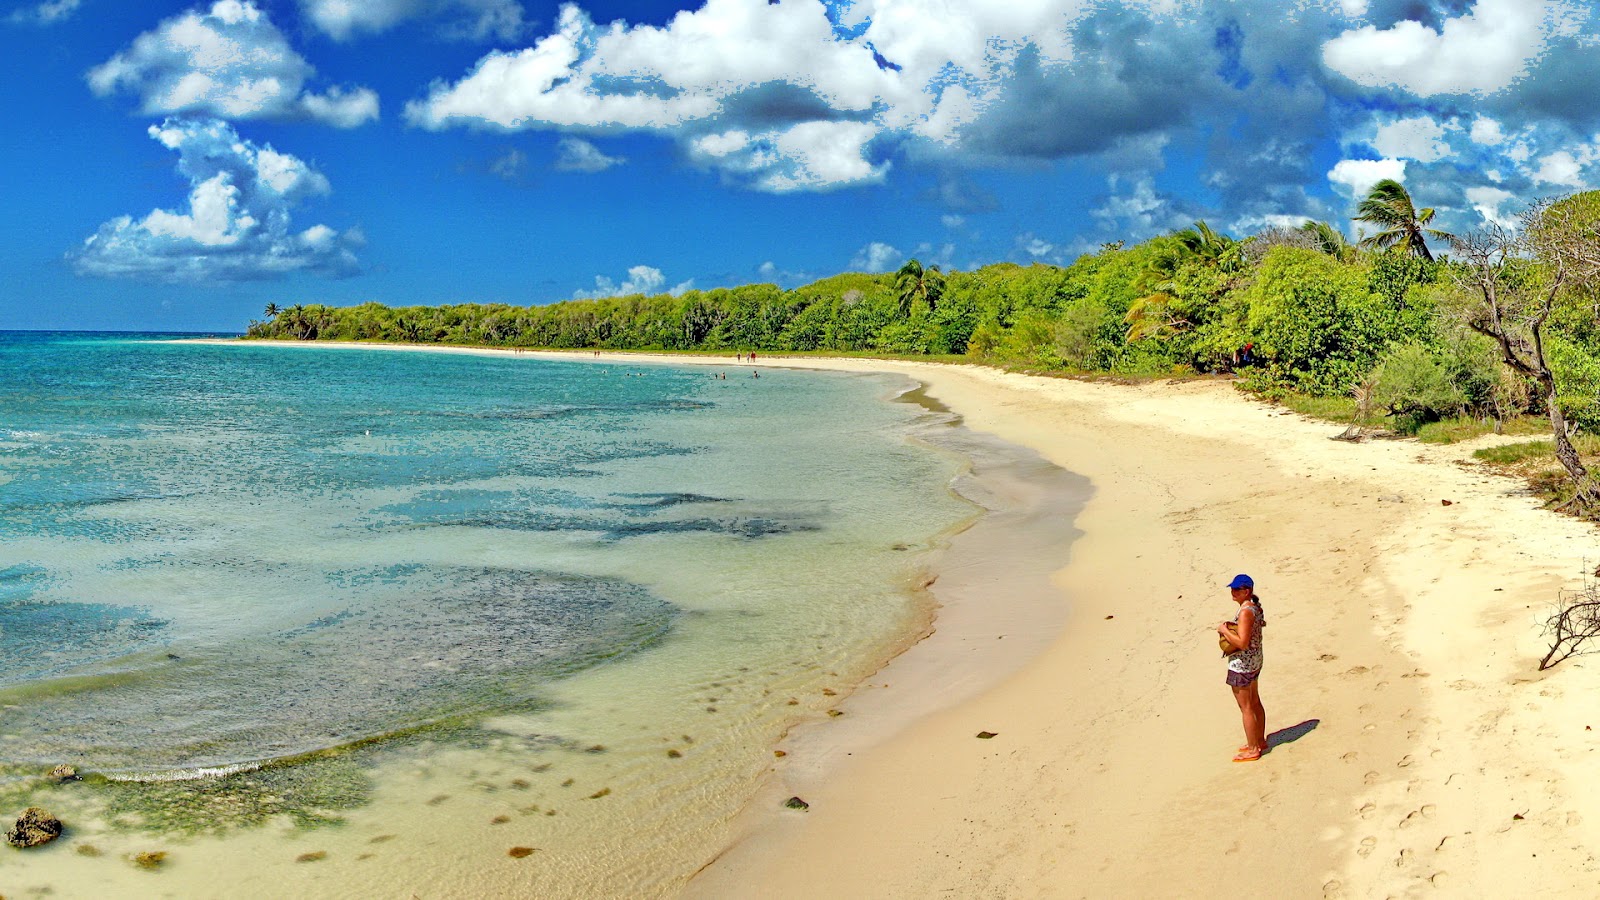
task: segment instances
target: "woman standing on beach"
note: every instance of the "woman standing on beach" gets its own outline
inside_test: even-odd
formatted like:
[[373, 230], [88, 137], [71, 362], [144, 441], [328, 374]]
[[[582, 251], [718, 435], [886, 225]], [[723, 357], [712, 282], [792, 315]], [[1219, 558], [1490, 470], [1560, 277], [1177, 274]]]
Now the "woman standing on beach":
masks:
[[1216, 630], [1226, 649], [1230, 647], [1226, 682], [1231, 688], [1242, 714], [1246, 743], [1232, 759], [1236, 762], [1257, 761], [1267, 749], [1265, 733], [1265, 711], [1259, 696], [1259, 676], [1264, 660], [1262, 645], [1262, 629], [1266, 623], [1260, 601], [1253, 591], [1253, 581], [1248, 575], [1238, 574], [1228, 586], [1233, 600], [1240, 607], [1233, 620], [1218, 623]]

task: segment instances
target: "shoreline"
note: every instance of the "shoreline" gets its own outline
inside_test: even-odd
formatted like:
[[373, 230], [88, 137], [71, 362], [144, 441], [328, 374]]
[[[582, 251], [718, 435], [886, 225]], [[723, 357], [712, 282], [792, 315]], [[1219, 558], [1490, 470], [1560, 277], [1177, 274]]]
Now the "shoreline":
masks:
[[[1028, 659], [1041, 652], [1066, 620], [1067, 607], [1049, 579], [1056, 566], [1048, 562], [1048, 552], [1059, 556], [1075, 536], [1073, 519], [1084, 503], [1087, 481], [1042, 459], [1035, 452], [965, 428], [960, 416], [927, 395], [926, 382], [907, 373], [842, 365], [791, 366], [792, 360], [760, 359], [752, 368], [824, 369], [840, 374], [890, 375], [889, 383], [904, 382], [880, 400], [919, 407], [924, 417], [907, 431], [905, 440], [960, 462], [962, 470], [945, 488], [974, 510], [967, 521], [928, 536], [927, 555], [915, 566], [921, 573], [904, 585], [926, 612], [913, 631], [874, 650], [854, 682], [838, 685], [837, 716], [807, 715], [770, 743], [753, 749], [766, 760], [757, 789], [723, 824], [734, 831], [728, 840], [706, 845], [702, 862], [707, 866], [731, 844], [764, 827], [784, 798], [823, 781], [850, 756], [867, 751], [953, 700], [973, 696], [1009, 677]], [[258, 342], [268, 346], [446, 353], [626, 365], [705, 365], [728, 369], [731, 378], [740, 365], [717, 357], [601, 356], [581, 352], [519, 353], [496, 349], [374, 344]], [[1005, 603], [974, 603], [977, 590], [1004, 584]], [[696, 873], [685, 870], [659, 879], [675, 895]], [[1045, 551], [1034, 565], [1018, 555], [1024, 547]], [[192, 339], [182, 342], [238, 346], [257, 342]], [[1018, 563], [1001, 571], [991, 559], [997, 553]]]
[[[921, 896], [941, 891], [983, 896], [1226, 896], [1240, 892], [1337, 898], [1422, 892], [1587, 894], [1593, 889], [1600, 818], [1585, 814], [1600, 785], [1588, 772], [1600, 743], [1600, 668], [1579, 657], [1541, 674], [1539, 625], [1560, 589], [1578, 585], [1596, 557], [1594, 527], [1550, 513], [1517, 482], [1462, 463], [1494, 437], [1439, 448], [1408, 441], [1332, 442], [1336, 427], [1253, 402], [1219, 382], [1111, 385], [1011, 374], [976, 367], [893, 361], [765, 357], [754, 365], [909, 373], [974, 430], [993, 434], [1092, 480], [1096, 492], [1078, 521], [1084, 533], [1052, 580], [1074, 600], [1071, 621], [1046, 649], [999, 685], [939, 710], [841, 765], [808, 797], [810, 812], [785, 816], [734, 845], [690, 884], [691, 896], [731, 896], [756, 883], [766, 896]], [[1220, 585], [1238, 570], [1254, 575], [1267, 609], [1267, 664], [1262, 683], [1274, 748], [1259, 764], [1230, 764], [1240, 726], [1208, 628], [1232, 612]], [[732, 366], [724, 359], [612, 354], [611, 359]]]

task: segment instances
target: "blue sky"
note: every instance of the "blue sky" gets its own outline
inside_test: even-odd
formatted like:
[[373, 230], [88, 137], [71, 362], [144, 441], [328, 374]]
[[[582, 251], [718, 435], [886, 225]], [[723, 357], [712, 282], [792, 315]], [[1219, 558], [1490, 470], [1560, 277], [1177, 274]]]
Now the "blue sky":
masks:
[[1600, 184], [1600, 29], [1594, 4], [1557, 0], [709, 0], [703, 3], [511, 0], [207, 0], [201, 3], [0, 0], [0, 87], [10, 123], [0, 143], [4, 240], [0, 253], [0, 328], [238, 330], [267, 303], [537, 303], [639, 290], [655, 293], [769, 280], [788, 287], [845, 270], [888, 271], [910, 257], [962, 270], [997, 261], [1065, 263], [1111, 239], [1139, 240], [1201, 219], [1236, 236], [1312, 217], [1349, 227], [1355, 198], [1380, 177], [1397, 177], [1453, 231], [1510, 218], [1525, 201]]

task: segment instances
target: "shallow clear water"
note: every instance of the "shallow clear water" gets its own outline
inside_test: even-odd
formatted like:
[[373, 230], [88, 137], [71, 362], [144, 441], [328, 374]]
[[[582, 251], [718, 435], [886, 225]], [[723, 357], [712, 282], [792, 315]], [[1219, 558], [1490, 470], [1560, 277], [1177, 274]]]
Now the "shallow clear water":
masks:
[[[186, 345], [127, 335], [0, 334], [0, 776], [19, 802], [47, 802], [78, 817], [79, 836], [115, 846], [146, 835], [211, 834], [190, 856], [234, 862], [321, 820], [352, 823], [337, 840], [450, 817], [451, 801], [424, 807], [419, 791], [506, 795], [455, 812], [482, 829], [489, 806], [526, 825], [549, 861], [532, 887], [558, 895], [602, 885], [647, 892], [692, 870], [770, 760], [770, 744], [797, 720], [816, 715], [925, 624], [927, 611], [911, 590], [924, 551], [974, 511], [947, 491], [960, 460], [908, 439], [927, 411], [884, 401], [908, 386], [901, 378], [728, 368], [726, 381], [704, 368], [310, 347]], [[349, 892], [479, 876], [481, 864], [426, 861], [373, 873], [322, 868]], [[43, 886], [128, 890], [117, 870], [63, 869], [37, 854], [26, 871]], [[43, 786], [30, 775], [64, 760], [132, 787]], [[165, 795], [158, 783], [283, 760], [261, 774]], [[263, 891], [285, 876], [270, 866], [256, 873]], [[357, 770], [325, 758], [357, 747]], [[257, 895], [243, 865], [235, 896]]]
[[[14, 334], [0, 336], [0, 609], [6, 652], [0, 658], [0, 696], [26, 697], [0, 741], [5, 761], [40, 763], [65, 756], [104, 772], [210, 767], [297, 754], [409, 729], [448, 717], [522, 709], [537, 703], [541, 682], [647, 646], [668, 634], [678, 609], [653, 591], [571, 557], [648, 554], [657, 565], [700, 568], [719, 546], [762, 541], [773, 554], [807, 533], [852, 539], [851, 517], [939, 490], [948, 465], [907, 449], [896, 430], [909, 411], [869, 402], [885, 388], [870, 380], [771, 373], [764, 379], [714, 380], [706, 372], [540, 360], [270, 347], [216, 347], [105, 336]], [[509, 563], [482, 558], [511, 535], [557, 545]]]

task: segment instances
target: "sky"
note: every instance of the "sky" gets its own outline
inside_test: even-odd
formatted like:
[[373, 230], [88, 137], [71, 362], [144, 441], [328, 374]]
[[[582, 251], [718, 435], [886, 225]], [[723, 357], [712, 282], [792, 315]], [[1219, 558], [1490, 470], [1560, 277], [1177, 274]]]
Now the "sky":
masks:
[[239, 331], [269, 303], [520, 304], [771, 282], [787, 288], [844, 271], [892, 271], [910, 258], [962, 271], [997, 262], [1066, 264], [1112, 240], [1137, 241], [1203, 220], [1234, 237], [1320, 218], [1351, 232], [1357, 200], [1380, 178], [1397, 178], [1452, 231], [1509, 221], [1531, 200], [1600, 187], [1600, 14], [1593, 3], [1556, 0], [714, 0], [693, 3], [517, 0], [0, 0], [0, 98], [9, 123], [0, 138], [0, 329]]

